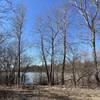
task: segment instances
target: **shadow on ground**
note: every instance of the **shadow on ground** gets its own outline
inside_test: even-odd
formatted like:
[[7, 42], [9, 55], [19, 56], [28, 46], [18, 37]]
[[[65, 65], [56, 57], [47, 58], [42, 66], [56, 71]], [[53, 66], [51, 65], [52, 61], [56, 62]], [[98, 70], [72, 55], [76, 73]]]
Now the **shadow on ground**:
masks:
[[6, 90], [8, 91], [2, 90], [0, 90], [0, 100], [72, 100], [68, 98], [70, 97], [64, 96], [62, 96], [55, 93], [50, 93], [47, 91], [40, 91], [42, 92], [38, 91], [34, 92], [36, 91], [32, 92], [20, 92], [10, 91]]

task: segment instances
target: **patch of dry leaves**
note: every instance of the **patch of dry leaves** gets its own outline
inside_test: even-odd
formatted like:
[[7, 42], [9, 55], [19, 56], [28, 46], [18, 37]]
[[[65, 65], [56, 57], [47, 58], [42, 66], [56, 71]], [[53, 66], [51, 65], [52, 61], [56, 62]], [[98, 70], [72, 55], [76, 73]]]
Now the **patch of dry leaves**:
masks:
[[[100, 100], [100, 89], [99, 88], [95, 89], [88, 89], [84, 88], [86, 89], [80, 88], [69, 88], [65, 86], [51, 86], [53, 87], [49, 86], [37, 86], [36, 85], [35, 90], [29, 90], [30, 93], [34, 91], [37, 91], [38, 93], [42, 93], [42, 95], [51, 96], [52, 95], [61, 96], [65, 96], [72, 100]], [[14, 88], [5, 87], [7, 88], [0, 86], [0, 89], [8, 90], [7, 89], [15, 91], [29, 91], [26, 89], [24, 90], [20, 88], [19, 88], [12, 87]]]
[[96, 89], [92, 90], [94, 89], [89, 89], [75, 88], [67, 88], [63, 86], [64, 87], [55, 86], [57, 87], [45, 87], [44, 90], [49, 91], [51, 93], [55, 93], [59, 95], [67, 96], [73, 100], [100, 100], [100, 89]]

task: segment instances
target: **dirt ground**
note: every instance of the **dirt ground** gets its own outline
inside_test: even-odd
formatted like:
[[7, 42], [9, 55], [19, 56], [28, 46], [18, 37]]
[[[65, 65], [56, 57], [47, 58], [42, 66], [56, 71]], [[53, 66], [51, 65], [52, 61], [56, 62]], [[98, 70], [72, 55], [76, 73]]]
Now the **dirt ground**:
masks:
[[0, 87], [0, 100], [100, 100], [100, 91], [99, 87], [98, 89], [88, 89], [84, 88], [86, 89], [78, 88], [70, 88], [63, 86], [56, 86], [52, 87], [48, 86], [34, 86], [33, 89], [24, 89], [12, 87], [13, 88], [5, 87]]

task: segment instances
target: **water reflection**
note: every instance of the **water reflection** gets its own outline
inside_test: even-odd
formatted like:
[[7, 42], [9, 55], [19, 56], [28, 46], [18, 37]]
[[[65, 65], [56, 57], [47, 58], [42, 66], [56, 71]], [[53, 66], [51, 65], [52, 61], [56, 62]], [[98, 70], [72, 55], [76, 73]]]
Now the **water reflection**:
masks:
[[46, 77], [46, 73], [33, 72], [29, 72], [25, 73], [25, 80], [24, 84], [37, 84], [40, 80], [41, 77]]

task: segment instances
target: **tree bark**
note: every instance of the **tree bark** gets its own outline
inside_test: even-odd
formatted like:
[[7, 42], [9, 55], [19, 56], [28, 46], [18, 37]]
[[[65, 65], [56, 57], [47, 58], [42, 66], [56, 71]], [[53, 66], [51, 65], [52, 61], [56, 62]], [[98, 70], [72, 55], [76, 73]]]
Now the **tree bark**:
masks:
[[52, 35], [52, 49], [51, 60], [51, 64], [50, 77], [50, 84], [51, 86], [53, 82], [54, 84], [53, 75], [53, 71], [54, 59], [54, 42], [53, 33]]
[[48, 67], [45, 55], [44, 51], [44, 47], [43, 36], [41, 34], [41, 46], [42, 54], [44, 62], [46, 69], [47, 76], [48, 80], [48, 85], [50, 82], [49, 74]]
[[18, 68], [19, 66], [18, 71], [18, 84], [20, 84], [20, 44], [21, 40], [20, 42], [21, 38], [20, 40], [21, 37], [19, 37], [18, 42]]
[[66, 62], [66, 31], [64, 34], [64, 43], [63, 41], [64, 50], [63, 61], [62, 74], [62, 85], [64, 85], [65, 84], [64, 79], [64, 74]]

